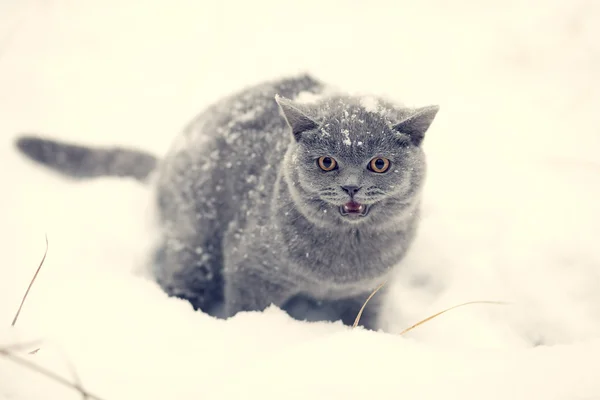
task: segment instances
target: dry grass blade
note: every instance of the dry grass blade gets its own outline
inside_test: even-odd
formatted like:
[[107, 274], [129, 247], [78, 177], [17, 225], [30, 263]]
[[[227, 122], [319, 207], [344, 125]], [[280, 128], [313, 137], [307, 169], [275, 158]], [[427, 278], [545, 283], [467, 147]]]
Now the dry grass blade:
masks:
[[14, 363], [19, 364], [28, 368], [43, 375], [52, 380], [64, 386], [68, 387], [81, 393], [84, 398], [95, 400], [103, 400], [103, 399], [87, 391], [77, 384], [73, 384], [64, 378], [58, 375], [51, 371], [37, 365], [27, 360], [21, 358], [13, 354], [9, 351], [3, 348], [0, 348], [0, 355], [2, 355]]
[[[80, 388], [84, 388], [81, 380], [73, 365], [69, 362], [68, 365], [75, 381], [76, 386]], [[90, 399], [90, 394], [86, 391], [82, 390], [81, 392], [83, 400], [87, 400]]]
[[[62, 348], [59, 349], [62, 354], [64, 360], [73, 378], [75, 386], [80, 387], [78, 388], [83, 388], [83, 385], [78, 373], [77, 372], [74, 366], [67, 356]], [[87, 392], [85, 391], [81, 391], [82, 397], [83, 400], [86, 400], [90, 398]]]
[[27, 348], [32, 348], [30, 347], [38, 346], [40, 342], [39, 340], [30, 342], [23, 343], [19, 343], [11, 345], [6, 345], [2, 347], [0, 347], [0, 350], [11, 351], [21, 351]]
[[31, 288], [39, 273], [45, 261], [48, 250], [48, 239], [46, 234], [45, 236], [46, 246], [44, 254], [42, 259], [24, 295], [17, 311], [11, 324], [14, 327], [17, 321], [25, 301], [29, 293]]
[[422, 320], [408, 328], [407, 328], [399, 334], [402, 335], [427, 322], [451, 310], [464, 306], [474, 304], [488, 304], [505, 305], [509, 303], [497, 301], [471, 301], [454, 306], [439, 312], [423, 320]]
[[360, 321], [360, 319], [365, 308], [370, 299], [384, 286], [386, 282], [384, 282], [378, 286], [369, 296], [363, 304], [353, 324], [353, 328], [357, 327]]

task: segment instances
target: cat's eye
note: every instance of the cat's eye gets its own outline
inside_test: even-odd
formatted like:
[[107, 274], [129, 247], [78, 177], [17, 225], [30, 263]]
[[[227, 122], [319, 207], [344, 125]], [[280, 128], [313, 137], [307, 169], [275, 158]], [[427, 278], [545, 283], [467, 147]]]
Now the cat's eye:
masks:
[[324, 171], [328, 172], [334, 170], [337, 166], [337, 162], [332, 157], [324, 156], [320, 157], [317, 161], [319, 167]]
[[374, 158], [370, 161], [369, 166], [370, 170], [377, 173], [384, 173], [388, 170], [390, 166], [390, 162], [388, 159], [380, 157], [376, 157], [378, 158]]

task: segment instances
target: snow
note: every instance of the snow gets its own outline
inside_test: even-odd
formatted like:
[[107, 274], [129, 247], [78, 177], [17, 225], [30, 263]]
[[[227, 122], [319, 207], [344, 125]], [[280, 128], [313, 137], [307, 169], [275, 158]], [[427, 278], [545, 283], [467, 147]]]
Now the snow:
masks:
[[[267, 0], [230, 4], [187, 0], [145, 2], [119, 1], [12, 0], [0, 2], [0, 117], [3, 192], [0, 231], [4, 238], [0, 285], [0, 347], [41, 339], [36, 355], [18, 354], [71, 380], [75, 371], [85, 388], [104, 399], [240, 399], [335, 399], [591, 399], [600, 397], [600, 254], [596, 247], [600, 236], [600, 186], [598, 94], [600, 87], [599, 3], [591, 1], [502, 2], [440, 1], [406, 2], [375, 0], [366, 7], [346, 7], [339, 1], [305, 1], [295, 6]], [[83, 183], [68, 182], [22, 159], [10, 145], [16, 132], [38, 132], [83, 143], [128, 145], [163, 154], [176, 134], [206, 105], [248, 84], [306, 70], [344, 90], [385, 95], [408, 105], [440, 104], [441, 109], [425, 140], [429, 169], [419, 236], [391, 287], [384, 334], [350, 329], [338, 323], [307, 323], [293, 320], [274, 307], [262, 313], [244, 313], [224, 322], [193, 311], [185, 302], [165, 296], [143, 271], [144, 255], [152, 240], [150, 190], [136, 182], [106, 178]], [[0, 399], [76, 399], [82, 396], [0, 356]], [[453, 305], [471, 300], [505, 300], [509, 305], [473, 305], [451, 311], [400, 337], [397, 333], [421, 319]], [[43, 253], [45, 232], [49, 240], [49, 255], [14, 328], [8, 327]]]
[[365, 96], [360, 99], [361, 106], [364, 107], [367, 112], [370, 112], [375, 113], [378, 111], [378, 107], [379, 107], [378, 101], [375, 97], [371, 96]]
[[312, 104], [316, 103], [323, 98], [323, 94], [328, 92], [324, 91], [319, 93], [315, 93], [308, 91], [303, 91], [298, 94], [293, 100], [297, 103], [306, 104]]
[[347, 146], [351, 146], [352, 144], [352, 142], [349, 136], [350, 132], [348, 129], [342, 129], [341, 132], [343, 139], [342, 138], [342, 143]]

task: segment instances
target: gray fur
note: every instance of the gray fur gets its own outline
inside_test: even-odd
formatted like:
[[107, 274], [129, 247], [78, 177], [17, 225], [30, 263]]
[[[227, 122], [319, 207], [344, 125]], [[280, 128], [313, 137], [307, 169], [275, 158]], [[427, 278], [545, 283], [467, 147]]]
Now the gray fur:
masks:
[[[397, 107], [381, 99], [368, 99], [327, 93], [326, 87], [314, 78], [305, 75], [254, 86], [227, 98], [208, 108], [191, 122], [154, 172], [161, 232], [161, 244], [156, 253], [154, 268], [157, 281], [168, 294], [189, 300], [194, 307], [214, 315], [229, 317], [241, 311], [261, 310], [274, 303], [297, 318], [339, 320], [351, 325], [365, 300], [374, 288], [388, 278], [392, 270], [402, 259], [414, 239], [418, 225], [420, 197], [426, 173], [426, 161], [420, 145], [438, 110], [437, 106], [412, 109]], [[352, 199], [342, 187], [355, 187], [354, 201], [371, 206], [365, 217], [343, 217], [339, 208]], [[380, 299], [384, 296], [380, 294], [371, 300], [362, 317], [362, 324], [369, 328], [376, 328]], [[392, 160], [388, 173], [378, 174], [368, 169], [369, 161], [378, 156]], [[339, 167], [329, 173], [319, 169], [316, 161], [321, 155], [336, 158]], [[296, 99], [301, 94], [314, 96], [317, 101], [305, 102]], [[77, 174], [71, 161], [67, 169], [72, 176]], [[86, 172], [78, 175], [94, 175], [84, 163]]]
[[157, 159], [153, 155], [136, 150], [117, 147], [107, 148], [92, 148], [38, 137], [34, 135], [23, 135], [18, 138], [15, 145], [22, 153], [32, 160], [45, 165], [67, 177], [77, 179], [86, 179], [104, 176], [131, 177], [144, 182], [156, 167]]
[[[414, 238], [418, 223], [420, 195], [426, 171], [425, 157], [419, 146], [437, 111], [437, 106], [415, 110], [395, 107], [379, 99], [379, 112], [369, 111], [360, 98], [326, 94], [315, 105], [289, 101], [302, 92], [321, 93], [326, 88], [308, 75], [256, 86], [222, 101], [197, 117], [178, 140], [161, 165], [158, 175], [158, 187], [164, 243], [156, 270], [158, 279], [167, 292], [188, 299], [198, 308], [228, 317], [242, 311], [261, 310], [272, 303], [293, 311], [292, 305], [311, 303], [324, 311], [327, 319], [341, 319], [350, 324], [369, 293], [389, 276], [392, 268], [402, 259]], [[341, 188], [344, 184], [362, 187], [354, 198], [361, 203], [373, 205], [367, 217], [350, 220], [340, 215], [338, 207], [351, 199]], [[365, 167], [374, 156], [385, 156], [393, 162], [390, 171], [384, 174], [373, 173]], [[324, 173], [314, 161], [321, 156], [332, 156], [339, 162], [339, 169]], [[374, 300], [366, 309], [363, 319], [365, 327], [375, 327], [378, 307]], [[223, 301], [223, 310], [217, 307]]]

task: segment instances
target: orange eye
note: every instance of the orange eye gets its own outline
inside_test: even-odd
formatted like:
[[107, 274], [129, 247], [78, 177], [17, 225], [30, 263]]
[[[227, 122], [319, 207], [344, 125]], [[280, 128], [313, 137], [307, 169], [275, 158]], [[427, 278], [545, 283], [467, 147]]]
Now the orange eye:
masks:
[[337, 166], [336, 160], [331, 157], [325, 156], [318, 158], [318, 164], [320, 168], [324, 171], [330, 171], [334, 170]]
[[379, 157], [371, 160], [369, 165], [371, 170], [374, 172], [379, 173], [384, 173], [388, 170], [390, 166], [390, 162], [388, 159]]

